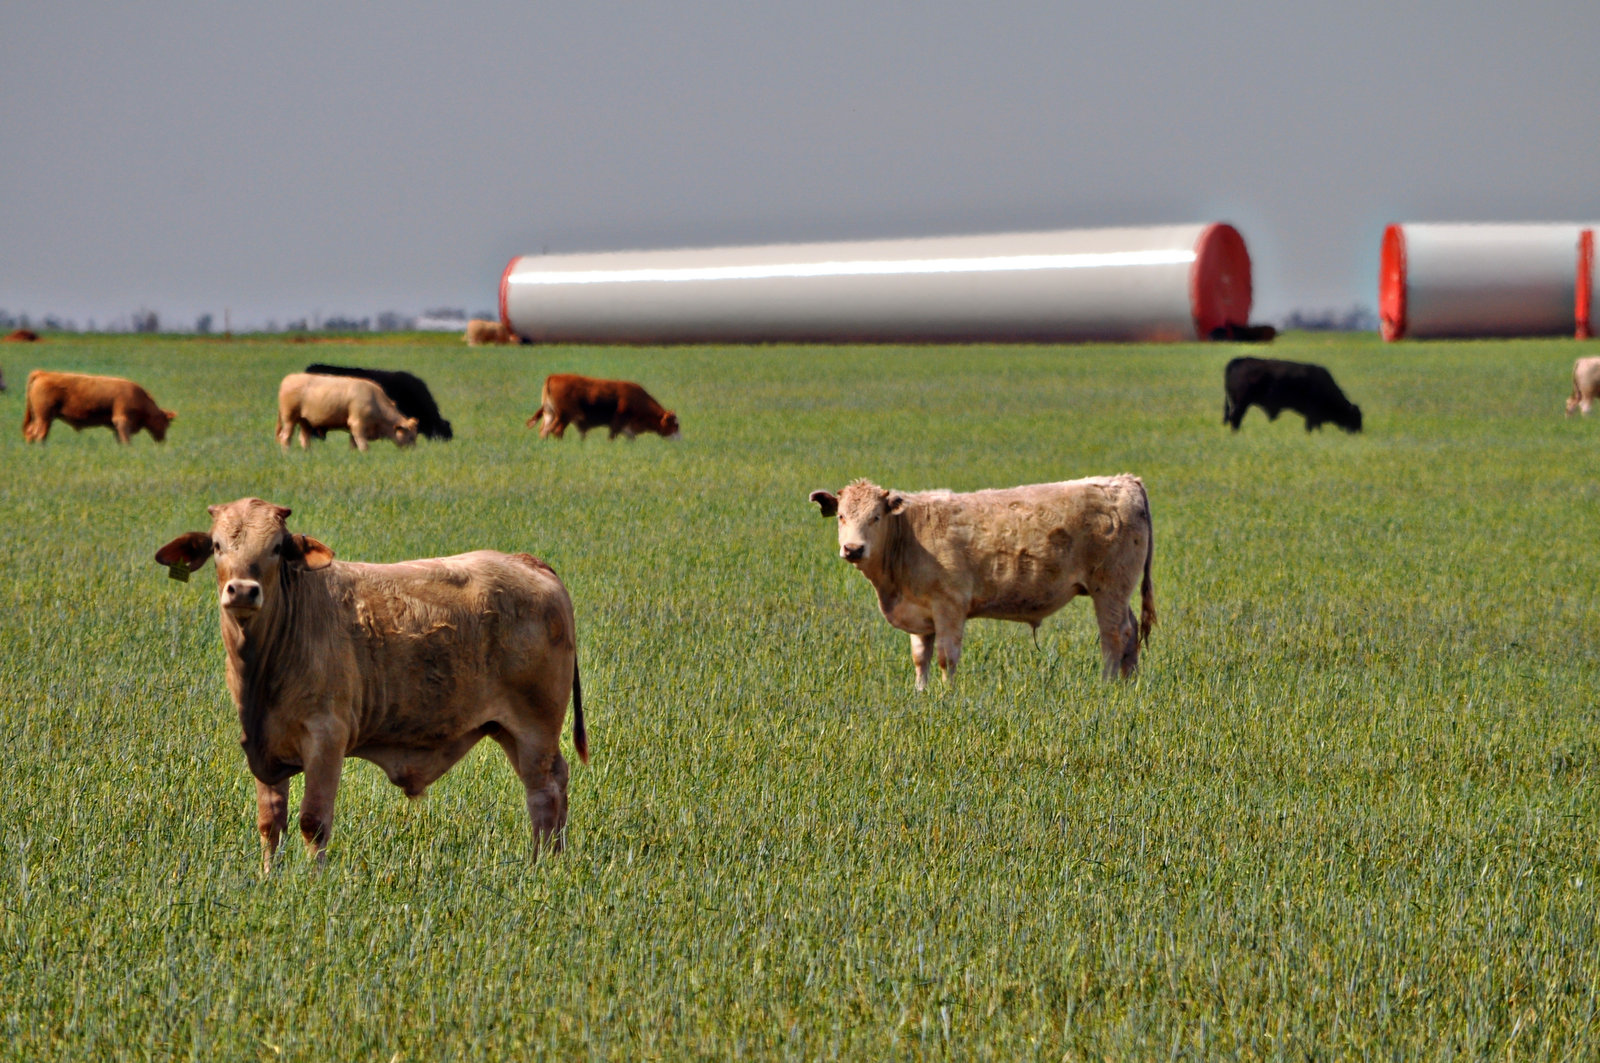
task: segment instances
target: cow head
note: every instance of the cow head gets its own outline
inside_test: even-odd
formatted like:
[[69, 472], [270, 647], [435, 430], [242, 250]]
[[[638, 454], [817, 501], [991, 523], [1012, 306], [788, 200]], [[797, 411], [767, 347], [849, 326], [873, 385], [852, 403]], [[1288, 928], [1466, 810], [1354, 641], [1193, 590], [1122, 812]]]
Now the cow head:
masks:
[[417, 418], [407, 417], [397, 423], [394, 430], [395, 441], [398, 447], [407, 447], [415, 444], [418, 433], [419, 422]]
[[167, 543], [155, 555], [156, 561], [173, 569], [199, 570], [208, 558], [215, 558], [220, 604], [224, 614], [244, 625], [260, 611], [271, 607], [286, 574], [284, 566], [310, 570], [326, 568], [333, 560], [333, 551], [315, 539], [286, 531], [286, 520], [292, 510], [254, 498], [245, 498], [228, 504], [208, 507], [213, 520], [210, 532], [188, 532]]
[[882, 555], [892, 519], [903, 511], [907, 497], [898, 492], [882, 488], [863, 479], [851, 483], [836, 496], [830, 492], [818, 490], [811, 493], [810, 500], [818, 505], [823, 517], [837, 516], [840, 558], [859, 565]]
[[176, 412], [168, 410], [157, 409], [146, 418], [146, 427], [149, 433], [156, 442], [164, 442], [169, 424], [176, 419]]
[[674, 412], [669, 410], [663, 413], [659, 431], [662, 436], [669, 439], [676, 439], [681, 438], [681, 429], [677, 418]]
[[1346, 432], [1357, 433], [1362, 431], [1362, 414], [1359, 406], [1351, 403], [1345, 415], [1339, 423]]

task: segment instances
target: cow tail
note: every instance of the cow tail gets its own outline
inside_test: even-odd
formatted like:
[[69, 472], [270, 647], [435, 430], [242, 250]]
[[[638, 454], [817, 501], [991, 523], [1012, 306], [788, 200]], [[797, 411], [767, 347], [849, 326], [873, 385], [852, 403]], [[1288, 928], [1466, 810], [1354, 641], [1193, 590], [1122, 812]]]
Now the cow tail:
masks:
[[1154, 535], [1153, 524], [1147, 493], [1141, 479], [1140, 488], [1144, 503], [1144, 507], [1147, 526], [1147, 552], [1144, 562], [1141, 589], [1141, 619], [1139, 633], [1139, 639], [1141, 646], [1147, 641], [1151, 631], [1157, 623], [1157, 617], [1151, 573], [1152, 569]]
[[29, 375], [25, 384], [24, 397], [24, 419], [23, 424], [24, 436], [26, 440], [28, 431], [34, 420], [34, 413], [32, 399], [32, 385], [35, 377], [40, 370], [32, 370]]
[[526, 425], [529, 429], [537, 426], [540, 430], [540, 439], [545, 438], [545, 429], [551, 422], [553, 415], [553, 407], [549, 393], [548, 378], [541, 389], [540, 406], [533, 416], [528, 419]]
[[583, 712], [581, 684], [580, 674], [575, 654], [574, 661], [573, 692], [574, 718], [574, 730], [573, 735], [574, 745], [581, 761], [586, 765], [589, 760], [588, 740]]

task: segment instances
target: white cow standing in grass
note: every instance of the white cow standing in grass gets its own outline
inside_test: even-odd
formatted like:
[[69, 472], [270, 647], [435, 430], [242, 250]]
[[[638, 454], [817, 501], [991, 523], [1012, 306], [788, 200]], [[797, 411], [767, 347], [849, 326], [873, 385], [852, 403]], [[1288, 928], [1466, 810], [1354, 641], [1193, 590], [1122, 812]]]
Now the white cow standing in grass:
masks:
[[[1146, 491], [1139, 477], [1124, 474], [961, 494], [939, 491], [904, 494], [859, 479], [836, 494], [819, 490], [810, 495], [825, 517], [837, 516], [840, 557], [856, 566], [877, 591], [881, 612], [893, 626], [910, 633], [917, 689], [925, 690], [935, 653], [946, 680], [953, 678], [960, 655], [964, 624], [971, 617], [1025, 622], [1034, 628], [1080, 593], [1093, 598], [1107, 678], [1134, 673], [1141, 646], [1156, 622], [1151, 573], [1153, 530]], [[1130, 602], [1136, 587], [1141, 591], [1142, 615], [1136, 620]]]
[[1570, 416], [1576, 409], [1581, 409], [1581, 413], [1586, 416], [1595, 402], [1600, 400], [1600, 357], [1591, 356], [1576, 359], [1573, 370], [1573, 392], [1565, 404], [1566, 415]]

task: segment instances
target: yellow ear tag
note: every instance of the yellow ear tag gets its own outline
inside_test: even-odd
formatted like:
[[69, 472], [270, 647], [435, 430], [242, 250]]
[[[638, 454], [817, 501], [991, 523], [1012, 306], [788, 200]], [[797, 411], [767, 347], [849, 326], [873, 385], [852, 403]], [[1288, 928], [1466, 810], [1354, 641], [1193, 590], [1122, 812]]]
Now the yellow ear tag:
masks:
[[182, 562], [173, 564], [168, 566], [168, 574], [169, 578], [182, 582], [188, 582], [190, 578], [190, 571]]

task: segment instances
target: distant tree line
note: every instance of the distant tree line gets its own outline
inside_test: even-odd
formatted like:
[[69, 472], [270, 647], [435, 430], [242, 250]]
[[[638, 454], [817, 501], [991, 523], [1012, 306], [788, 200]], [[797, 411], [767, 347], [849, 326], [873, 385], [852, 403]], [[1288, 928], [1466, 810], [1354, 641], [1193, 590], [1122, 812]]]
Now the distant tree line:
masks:
[[1306, 310], [1295, 310], [1284, 319], [1281, 326], [1284, 331], [1346, 332], [1376, 331], [1380, 325], [1376, 313], [1369, 308], [1358, 304], [1341, 311], [1332, 309], [1310, 311]]
[[[344, 314], [304, 316], [288, 320], [280, 326], [276, 318], [246, 327], [241, 331], [262, 332], [387, 332], [408, 331], [420, 328], [464, 328], [468, 316], [463, 308], [444, 307], [427, 309], [420, 314], [409, 314], [387, 309], [375, 315], [358, 317]], [[154, 334], [163, 330], [163, 320], [157, 311], [142, 307], [130, 313], [108, 319], [101, 329], [91, 317], [81, 331], [76, 320], [51, 314], [37, 317], [24, 312], [12, 313], [0, 307], [0, 331], [7, 332], [17, 328], [65, 332], [93, 332]], [[198, 314], [190, 328], [167, 321], [166, 330], [170, 332], [191, 332], [197, 335], [211, 335], [217, 330], [217, 318], [212, 312]], [[483, 311], [478, 317], [496, 319], [496, 311]]]

